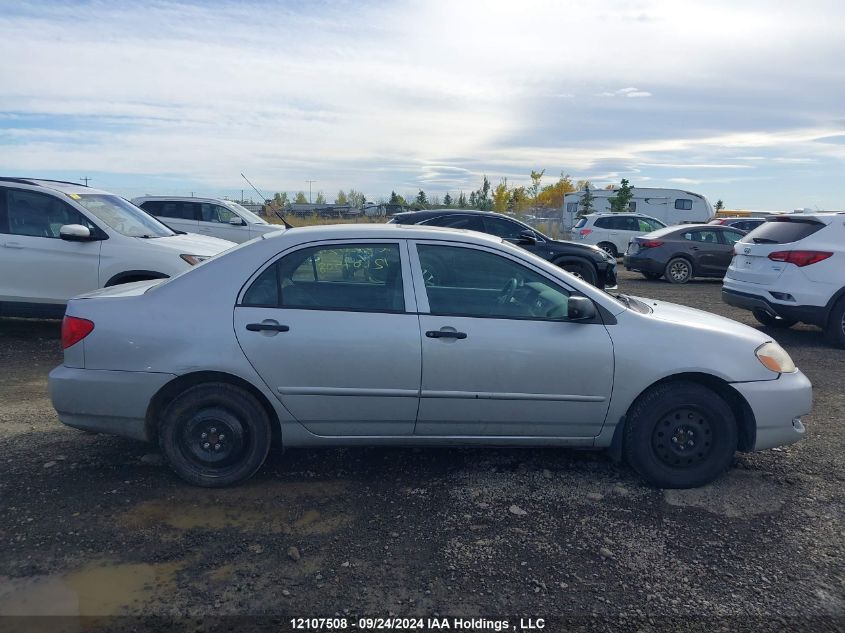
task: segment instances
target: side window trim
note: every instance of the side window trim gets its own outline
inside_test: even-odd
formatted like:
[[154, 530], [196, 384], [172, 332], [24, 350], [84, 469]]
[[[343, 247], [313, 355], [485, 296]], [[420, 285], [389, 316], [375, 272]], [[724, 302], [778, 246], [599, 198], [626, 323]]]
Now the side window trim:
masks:
[[[259, 308], [279, 310], [292, 309], [308, 309], [326, 311], [367, 312], [385, 314], [416, 314], [418, 310], [414, 285], [411, 281], [412, 272], [407, 249], [403, 244], [407, 244], [407, 240], [385, 239], [372, 239], [360, 240], [342, 239], [338, 240], [323, 240], [299, 244], [288, 248], [274, 255], [258, 268], [245, 282], [238, 293], [234, 308]], [[350, 245], [360, 245], [363, 243], [376, 245], [385, 244], [396, 244], [399, 251], [405, 308], [404, 312], [376, 310], [367, 310], [328, 308], [288, 308], [281, 306], [251, 306], [243, 304], [244, 296], [253, 283], [271, 266], [275, 266], [281, 259], [300, 250], [316, 247], [331, 247], [340, 248]], [[279, 296], [281, 296], [281, 280], [276, 272]]]

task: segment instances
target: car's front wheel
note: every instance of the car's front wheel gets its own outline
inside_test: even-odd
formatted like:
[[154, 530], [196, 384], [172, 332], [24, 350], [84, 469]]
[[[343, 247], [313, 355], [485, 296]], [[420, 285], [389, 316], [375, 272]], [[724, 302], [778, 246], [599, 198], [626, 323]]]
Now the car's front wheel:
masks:
[[686, 381], [676, 381], [659, 384], [640, 397], [629, 411], [626, 421], [624, 444], [624, 451], [627, 462], [650, 483], [661, 488], [692, 488], [711, 482], [727, 469], [732, 461], [738, 442], [737, 423], [731, 408], [716, 392], [698, 383]]
[[764, 326], [776, 328], [790, 328], [798, 322], [796, 320], [786, 319], [772, 315], [761, 309], [753, 309], [752, 313], [756, 320]]
[[159, 441], [162, 451], [176, 474], [189, 483], [205, 487], [222, 487], [243, 481], [253, 475], [265, 461], [271, 442], [271, 424], [266, 410], [251, 393], [239, 387], [226, 383], [215, 382], [196, 385], [185, 390], [166, 407], [159, 425]]
[[618, 257], [618, 251], [616, 247], [613, 243], [607, 242], [598, 243], [598, 247], [603, 250], [611, 256], [615, 258]]
[[587, 262], [565, 262], [560, 264], [561, 268], [566, 271], [594, 286], [597, 286], [597, 274], [594, 266]]

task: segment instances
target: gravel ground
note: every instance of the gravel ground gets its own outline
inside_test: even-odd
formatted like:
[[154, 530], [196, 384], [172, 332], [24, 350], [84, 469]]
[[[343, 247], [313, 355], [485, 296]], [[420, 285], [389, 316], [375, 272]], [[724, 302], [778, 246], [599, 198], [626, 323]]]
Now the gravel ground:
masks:
[[[845, 473], [843, 466], [845, 351], [828, 348], [818, 329], [802, 326], [774, 334], [813, 383], [815, 403], [805, 440], [787, 448], [736, 457], [734, 467], [714, 485], [691, 491], [663, 491], [644, 486], [629, 468], [614, 464], [605, 454], [556, 449], [322, 449], [272, 453], [266, 466], [246, 485], [228, 490], [202, 490], [182, 484], [168, 470], [153, 447], [123, 439], [83, 433], [60, 426], [46, 394], [47, 373], [61, 358], [58, 323], [0, 319], [0, 614], [144, 615], [148, 616], [279, 615], [278, 627], [290, 616], [473, 616], [491, 619], [518, 615], [546, 619], [546, 631], [566, 628], [839, 630], [845, 627]], [[756, 326], [750, 314], [721, 303], [719, 281], [697, 281], [681, 288], [622, 272], [620, 291], [695, 306]]]

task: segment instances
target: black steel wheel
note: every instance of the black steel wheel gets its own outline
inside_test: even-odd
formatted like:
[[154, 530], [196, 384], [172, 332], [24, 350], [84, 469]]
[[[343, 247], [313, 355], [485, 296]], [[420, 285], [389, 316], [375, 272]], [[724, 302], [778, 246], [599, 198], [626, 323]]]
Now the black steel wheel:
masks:
[[207, 487], [222, 487], [243, 481], [253, 475], [263, 463], [269, 450], [271, 439], [270, 421], [267, 412], [258, 400], [246, 390], [227, 383], [204, 383], [186, 389], [166, 407], [159, 424], [159, 441], [162, 451], [171, 467], [181, 478], [192, 484]]
[[731, 407], [718, 393], [699, 383], [683, 380], [660, 383], [639, 397], [626, 416], [623, 450], [628, 463], [649, 482], [661, 488], [689, 488], [704, 485], [716, 479], [732, 462], [738, 440], [737, 422]]

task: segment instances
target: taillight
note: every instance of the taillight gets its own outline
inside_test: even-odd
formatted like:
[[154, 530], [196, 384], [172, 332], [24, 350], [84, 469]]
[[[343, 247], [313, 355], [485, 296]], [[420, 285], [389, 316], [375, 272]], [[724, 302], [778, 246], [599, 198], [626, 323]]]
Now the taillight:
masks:
[[592, 233], [592, 229], [581, 229], [579, 232], [580, 237], [584, 238], [585, 237]]
[[822, 261], [832, 256], [832, 252], [800, 250], [794, 251], [778, 251], [770, 253], [768, 256], [769, 260], [794, 264], [799, 267], [811, 265]]
[[94, 323], [86, 319], [70, 316], [65, 316], [62, 323], [61, 339], [63, 349], [66, 349], [77, 343], [89, 335], [94, 328]]
[[663, 245], [664, 241], [654, 240], [644, 240], [640, 242], [641, 248], [655, 248]]

